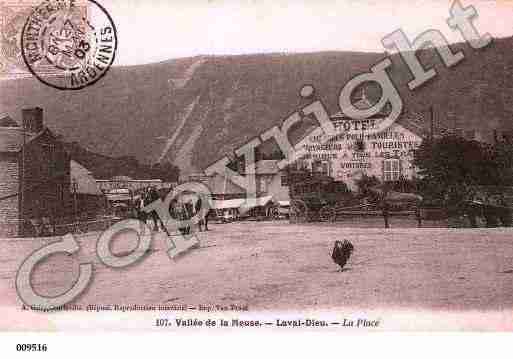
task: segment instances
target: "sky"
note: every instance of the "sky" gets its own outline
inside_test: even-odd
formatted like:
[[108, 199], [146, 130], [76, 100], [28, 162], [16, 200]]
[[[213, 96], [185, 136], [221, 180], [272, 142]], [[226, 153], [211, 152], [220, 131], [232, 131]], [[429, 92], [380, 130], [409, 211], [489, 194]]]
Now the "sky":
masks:
[[[412, 39], [423, 31], [434, 28], [439, 30], [452, 42], [462, 41], [460, 34], [450, 29], [446, 23], [452, 1], [442, 0], [240, 0], [97, 0], [108, 10], [117, 27], [119, 43], [116, 65], [130, 65], [157, 62], [169, 59], [199, 55], [218, 55], [272, 52], [308, 52], [329, 50], [364, 51], [384, 52], [381, 42], [382, 37], [400, 28]], [[492, 1], [488, 0], [461, 0], [463, 6], [474, 5], [479, 15], [474, 24], [481, 33], [489, 32], [494, 37], [513, 36], [513, 0]]]

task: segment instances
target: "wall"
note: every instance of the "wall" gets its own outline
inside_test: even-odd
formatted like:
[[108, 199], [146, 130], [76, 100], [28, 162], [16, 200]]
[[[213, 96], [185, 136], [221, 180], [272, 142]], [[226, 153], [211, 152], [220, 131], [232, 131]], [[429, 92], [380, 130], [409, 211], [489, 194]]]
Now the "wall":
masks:
[[310, 170], [317, 160], [324, 162], [328, 168], [328, 175], [337, 180], [344, 181], [352, 191], [357, 189], [355, 181], [363, 175], [375, 176], [384, 181], [384, 160], [398, 159], [401, 175], [408, 179], [415, 175], [415, 169], [412, 164], [414, 150], [420, 146], [422, 138], [398, 124], [393, 124], [390, 128], [379, 134], [363, 134], [363, 150], [357, 149], [357, 141], [362, 135], [346, 135], [341, 127], [337, 128], [337, 136], [325, 144], [321, 144], [322, 138], [318, 136], [310, 136], [303, 147], [307, 153], [305, 161]]
[[[19, 216], [27, 220], [37, 218], [48, 217], [57, 222], [69, 215], [71, 208], [70, 183], [70, 159], [61, 142], [57, 141], [49, 131], [27, 143], [24, 155], [25, 159], [23, 161], [23, 153], [19, 152], [20, 172], [23, 168], [23, 162], [25, 166], [24, 181], [23, 186], [24, 190], [23, 201], [20, 209], [24, 212]], [[25, 235], [33, 235], [33, 228], [28, 222], [24, 227], [20, 228], [20, 234]]]
[[[11, 195], [19, 192], [17, 153], [0, 153], [0, 197]], [[9, 237], [17, 235], [18, 204], [18, 195], [4, 200], [0, 201], [0, 237]]]
[[257, 178], [259, 180], [263, 180], [267, 182], [266, 187], [267, 188], [266, 195], [273, 195], [273, 199], [276, 201], [287, 201], [290, 199], [289, 194], [289, 186], [282, 186], [281, 176], [281, 172], [276, 174], [268, 175], [258, 175]]
[[210, 177], [209, 177], [205, 184], [207, 185], [214, 197], [224, 197], [224, 199], [241, 198], [246, 196], [246, 190], [234, 184], [231, 180], [227, 179], [220, 175], [216, 174]]

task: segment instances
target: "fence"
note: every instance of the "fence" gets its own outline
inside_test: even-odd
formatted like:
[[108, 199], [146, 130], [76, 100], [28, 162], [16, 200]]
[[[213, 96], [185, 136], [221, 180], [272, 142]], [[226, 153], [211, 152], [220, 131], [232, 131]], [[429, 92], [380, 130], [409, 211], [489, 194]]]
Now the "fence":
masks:
[[75, 220], [71, 220], [64, 218], [53, 222], [47, 217], [37, 219], [0, 221], [0, 236], [5, 237], [22, 237], [18, 229], [24, 226], [25, 233], [23, 237], [37, 237], [58, 236], [70, 233], [85, 233], [105, 230], [121, 218], [120, 217], [103, 215], [92, 218]]

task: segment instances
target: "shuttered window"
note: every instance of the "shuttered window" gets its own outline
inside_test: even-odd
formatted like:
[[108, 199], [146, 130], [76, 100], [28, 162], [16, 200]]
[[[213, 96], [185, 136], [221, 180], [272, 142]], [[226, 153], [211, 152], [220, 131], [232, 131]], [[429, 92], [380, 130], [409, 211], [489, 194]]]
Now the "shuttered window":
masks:
[[401, 171], [400, 160], [398, 159], [387, 159], [389, 160], [384, 160], [383, 165], [383, 180], [386, 181], [398, 181], [401, 176]]

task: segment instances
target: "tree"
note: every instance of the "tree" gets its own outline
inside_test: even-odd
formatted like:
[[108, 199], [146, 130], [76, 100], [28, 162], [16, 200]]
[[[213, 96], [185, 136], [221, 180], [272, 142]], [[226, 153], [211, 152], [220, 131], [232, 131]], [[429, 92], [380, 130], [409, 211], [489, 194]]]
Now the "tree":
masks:
[[449, 204], [455, 204], [469, 198], [472, 192], [471, 186], [480, 185], [511, 185], [513, 181], [513, 153], [511, 144], [505, 143], [490, 145], [468, 140], [455, 136], [445, 136], [440, 138], [424, 141], [415, 153], [414, 163], [419, 169], [420, 180], [419, 187], [423, 195], [429, 200]]
[[405, 193], [417, 193], [418, 191], [418, 179], [416, 178], [408, 179], [402, 176], [398, 179], [398, 180], [389, 184], [389, 189], [393, 191]]
[[380, 180], [375, 176], [368, 176], [364, 174], [361, 178], [357, 179], [355, 182], [358, 188], [360, 194], [364, 197], [366, 197], [372, 195], [372, 193], [370, 189], [373, 187], [381, 184]]

